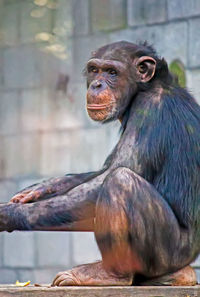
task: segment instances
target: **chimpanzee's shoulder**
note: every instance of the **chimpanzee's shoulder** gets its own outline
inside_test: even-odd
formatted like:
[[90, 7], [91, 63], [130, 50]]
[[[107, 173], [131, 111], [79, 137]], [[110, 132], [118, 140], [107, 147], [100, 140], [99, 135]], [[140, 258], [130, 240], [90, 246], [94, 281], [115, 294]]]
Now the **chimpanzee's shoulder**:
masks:
[[192, 96], [185, 89], [179, 88], [174, 88], [162, 96], [162, 101], [156, 111], [156, 119], [151, 127], [151, 132], [149, 136], [148, 156], [149, 155], [151, 159], [153, 155], [160, 156], [159, 158], [173, 161], [177, 159], [177, 156], [182, 156], [182, 160], [194, 158], [200, 165], [200, 107]]
[[175, 129], [177, 124], [180, 129], [179, 125], [183, 124], [182, 125], [186, 124], [195, 126], [199, 128], [200, 130], [200, 106], [196, 101], [194, 98], [186, 89], [178, 87], [173, 87], [172, 89], [165, 93], [164, 93], [162, 102], [161, 115], [166, 121], [172, 125]]

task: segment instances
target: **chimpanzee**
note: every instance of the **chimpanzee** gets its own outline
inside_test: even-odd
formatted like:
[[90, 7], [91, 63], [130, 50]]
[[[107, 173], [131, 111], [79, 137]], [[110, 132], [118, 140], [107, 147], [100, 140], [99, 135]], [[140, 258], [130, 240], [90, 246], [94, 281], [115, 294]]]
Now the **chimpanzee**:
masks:
[[104, 123], [117, 119], [121, 121], [122, 128], [120, 140], [100, 171], [80, 174], [69, 174], [60, 178], [54, 178], [29, 187], [14, 196], [9, 203], [0, 205], [0, 231], [27, 230], [41, 230], [94, 231], [98, 246], [102, 255], [102, 261], [76, 267], [69, 271], [59, 273], [53, 281], [53, 286], [80, 285], [110, 285], [155, 284], [190, 285], [196, 283], [195, 273], [189, 265], [197, 256], [200, 251], [200, 107], [186, 90], [178, 86], [169, 71], [166, 61], [158, 56], [155, 50], [145, 42], [138, 45], [123, 41], [104, 46], [93, 52], [85, 70], [87, 81], [87, 112], [92, 119]]

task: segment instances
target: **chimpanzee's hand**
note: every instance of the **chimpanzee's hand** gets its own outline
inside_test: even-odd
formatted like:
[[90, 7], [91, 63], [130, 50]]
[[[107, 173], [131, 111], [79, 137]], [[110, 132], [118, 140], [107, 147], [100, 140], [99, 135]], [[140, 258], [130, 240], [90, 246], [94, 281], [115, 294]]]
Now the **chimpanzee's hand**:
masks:
[[11, 198], [10, 202], [13, 203], [26, 203], [48, 198], [56, 195], [62, 193], [63, 187], [64, 186], [63, 181], [64, 178], [53, 178], [48, 180], [41, 183], [36, 184], [27, 188], [16, 194]]
[[[33, 185], [24, 189], [21, 191], [17, 193], [11, 198], [10, 202], [14, 203], [18, 203], [20, 202], [22, 203], [31, 202], [34, 198], [33, 192], [34, 194], [35, 192], [40, 186], [40, 184], [36, 184], [34, 185]], [[32, 199], [32, 195], [33, 197]], [[27, 198], [27, 202], [26, 200]]]

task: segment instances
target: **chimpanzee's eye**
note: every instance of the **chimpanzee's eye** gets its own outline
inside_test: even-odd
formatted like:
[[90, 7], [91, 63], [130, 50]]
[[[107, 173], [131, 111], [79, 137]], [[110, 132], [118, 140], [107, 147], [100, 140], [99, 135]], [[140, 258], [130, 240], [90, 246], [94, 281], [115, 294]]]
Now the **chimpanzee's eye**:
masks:
[[88, 68], [88, 72], [91, 73], [91, 72], [94, 73], [98, 73], [98, 68], [95, 66], [89, 66]]
[[110, 74], [112, 76], [116, 76], [117, 75], [117, 71], [115, 70], [116, 69], [111, 68], [107, 69], [108, 74]]

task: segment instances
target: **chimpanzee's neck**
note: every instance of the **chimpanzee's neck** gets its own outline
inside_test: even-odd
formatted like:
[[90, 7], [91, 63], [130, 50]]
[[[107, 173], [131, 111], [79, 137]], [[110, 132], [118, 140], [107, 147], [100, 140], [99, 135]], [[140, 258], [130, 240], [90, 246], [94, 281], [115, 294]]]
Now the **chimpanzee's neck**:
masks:
[[153, 87], [151, 89], [144, 91], [140, 91], [132, 98], [131, 103], [129, 107], [123, 115], [123, 116], [118, 119], [121, 123], [122, 127], [122, 131], [126, 131], [125, 130], [128, 124], [132, 125], [132, 123], [135, 119], [135, 115], [137, 117], [139, 112], [141, 116], [146, 113], [149, 109], [153, 108], [153, 106], [158, 106], [164, 93], [164, 88], [159, 83], [155, 83]]

